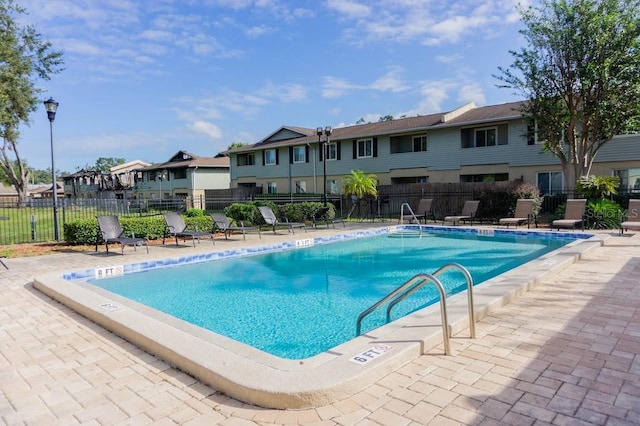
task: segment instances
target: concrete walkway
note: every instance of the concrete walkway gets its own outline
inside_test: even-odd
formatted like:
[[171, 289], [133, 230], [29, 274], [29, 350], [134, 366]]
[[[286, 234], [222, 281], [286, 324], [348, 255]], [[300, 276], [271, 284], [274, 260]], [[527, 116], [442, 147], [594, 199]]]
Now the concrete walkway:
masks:
[[[468, 339], [464, 331], [450, 341], [455, 355], [425, 354], [361, 393], [328, 406], [300, 411], [264, 409], [234, 401], [107, 331], [34, 289], [30, 282], [35, 275], [53, 271], [69, 271], [106, 264], [105, 252], [71, 253], [6, 260], [10, 270], [0, 271], [0, 424], [67, 425], [77, 424], [118, 425], [174, 424], [195, 425], [424, 425], [492, 424], [533, 425], [640, 425], [640, 234], [608, 238], [603, 247], [588, 252], [584, 258], [476, 324], [477, 339]], [[151, 254], [126, 248], [125, 260], [130, 263], [149, 256], [170, 257], [182, 251], [212, 250], [210, 241], [203, 240], [199, 247], [150, 247]], [[257, 236], [249, 235], [246, 242], [216, 240], [216, 247], [258, 243]], [[262, 237], [289, 239], [286, 233]]]

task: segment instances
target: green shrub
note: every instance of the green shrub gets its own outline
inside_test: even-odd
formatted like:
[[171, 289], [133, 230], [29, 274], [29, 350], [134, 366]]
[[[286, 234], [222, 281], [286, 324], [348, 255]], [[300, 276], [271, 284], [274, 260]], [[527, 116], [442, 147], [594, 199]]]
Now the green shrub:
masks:
[[186, 210], [185, 215], [187, 217], [200, 217], [204, 216], [204, 212], [202, 209], [194, 208], [190, 208]]
[[600, 176], [590, 175], [588, 176], [584, 176], [579, 179], [576, 185], [576, 191], [584, 197], [588, 199], [606, 198], [616, 194], [620, 183], [619, 177], [615, 176]]
[[63, 224], [65, 242], [72, 245], [89, 244], [95, 244], [98, 233], [98, 225], [96, 219], [83, 219], [69, 222]]
[[234, 221], [237, 225], [241, 221], [246, 224], [251, 224], [257, 223], [256, 218], [260, 216], [260, 215], [256, 206], [253, 202], [248, 202], [246, 203], [234, 203], [224, 208], [224, 214]]
[[615, 229], [619, 228], [624, 211], [623, 208], [614, 202], [606, 199], [598, 199], [587, 203], [586, 213], [588, 221], [589, 228], [594, 229]]
[[[161, 215], [153, 215], [155, 216], [133, 217], [120, 217], [119, 219], [125, 235], [129, 236], [133, 235], [150, 240], [161, 239], [164, 234], [166, 223]], [[83, 219], [70, 222], [64, 224], [64, 232], [65, 242], [69, 244], [85, 244], [90, 245], [95, 243], [99, 235], [97, 219]], [[203, 231], [213, 230], [213, 223], [210, 216], [206, 216], [188, 217], [184, 217], [185, 223], [189, 229], [197, 229]]]

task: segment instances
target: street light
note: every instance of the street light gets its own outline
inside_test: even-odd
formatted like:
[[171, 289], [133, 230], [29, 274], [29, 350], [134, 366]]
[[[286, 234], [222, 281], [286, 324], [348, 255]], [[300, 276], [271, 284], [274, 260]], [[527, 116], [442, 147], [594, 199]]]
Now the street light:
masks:
[[323, 157], [323, 199], [324, 207], [328, 206], [327, 205], [327, 165], [326, 167], [327, 159], [327, 150], [330, 140], [330, 136], [332, 132], [331, 126], [326, 126], [323, 131], [322, 127], [317, 127], [318, 142], [320, 147], [321, 141], [321, 137], [323, 133], [325, 136], [325, 141], [322, 145], [323, 154], [322, 159]]
[[50, 125], [50, 136], [51, 158], [52, 187], [53, 203], [53, 208], [54, 230], [55, 240], [58, 241], [60, 237], [59, 232], [57, 198], [57, 187], [54, 154], [53, 133], [53, 129], [52, 127], [53, 123], [59, 103], [52, 98], [48, 98], [44, 103]]
[[159, 178], [160, 184], [160, 191], [159, 195], [160, 201], [159, 199], [160, 205], [161, 209], [162, 207], [162, 202], [163, 198], [162, 189], [162, 182], [167, 179], [168, 175], [167, 171], [168, 170], [164, 169], [160, 172]]

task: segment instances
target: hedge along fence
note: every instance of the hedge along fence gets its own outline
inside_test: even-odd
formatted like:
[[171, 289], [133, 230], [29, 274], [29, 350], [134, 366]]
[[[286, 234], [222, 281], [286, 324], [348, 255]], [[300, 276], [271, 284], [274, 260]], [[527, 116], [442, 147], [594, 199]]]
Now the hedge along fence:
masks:
[[[238, 225], [241, 221], [246, 225], [264, 225], [264, 221], [258, 210], [258, 206], [266, 205], [272, 208], [279, 220], [300, 221], [310, 220], [324, 204], [319, 202], [306, 202], [278, 205], [268, 201], [256, 201], [247, 203], [234, 203], [224, 209], [225, 214]], [[120, 222], [126, 236], [133, 235], [150, 240], [157, 240], [164, 237], [166, 224], [164, 219], [160, 214], [155, 216], [133, 217], [120, 217]], [[64, 224], [64, 235], [66, 243], [76, 245], [80, 244], [91, 245], [102, 241], [96, 219], [82, 219]], [[213, 221], [209, 215], [198, 209], [189, 209], [183, 217], [188, 229], [208, 230], [215, 231]], [[335, 217], [335, 208], [329, 204], [329, 214], [331, 218]]]
[[[134, 217], [121, 217], [120, 220], [125, 236], [129, 236], [133, 235], [150, 240], [155, 240], [163, 238], [165, 230], [166, 224], [162, 216], [158, 215], [156, 216]], [[85, 244], [89, 245], [103, 241], [99, 232], [98, 224], [96, 219], [83, 219], [64, 224], [64, 232], [65, 242], [69, 244]], [[209, 230], [213, 230], [213, 221], [209, 215], [196, 217], [183, 217], [185, 223], [189, 229]]]

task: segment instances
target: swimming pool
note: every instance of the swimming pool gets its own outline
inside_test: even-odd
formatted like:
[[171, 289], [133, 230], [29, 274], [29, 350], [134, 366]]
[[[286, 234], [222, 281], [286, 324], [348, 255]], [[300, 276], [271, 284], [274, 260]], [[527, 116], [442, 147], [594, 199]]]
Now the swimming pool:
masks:
[[[376, 382], [421, 355], [441, 356], [443, 339], [440, 311], [437, 304], [421, 309], [314, 356], [301, 360], [284, 359], [210, 331], [90, 284], [86, 280], [99, 276], [168, 268], [173, 266], [275, 252], [368, 236], [383, 235], [403, 227], [374, 228], [366, 224], [348, 224], [348, 230], [319, 229], [301, 236], [281, 233], [259, 241], [225, 240], [226, 249], [209, 252], [210, 246], [204, 245], [189, 249], [172, 246], [151, 250], [151, 254], [138, 253], [122, 257], [98, 255], [84, 258], [85, 269], [72, 271], [62, 269], [34, 277], [35, 288], [110, 331], [231, 397], [250, 404], [273, 408], [302, 408], [317, 407], [346, 398]], [[474, 289], [476, 321], [533, 287], [547, 275], [553, 274], [575, 261], [588, 251], [601, 245], [602, 239], [586, 233], [488, 229], [460, 227], [422, 226], [427, 231], [473, 235], [477, 237], [560, 238], [571, 242], [521, 266], [489, 279]], [[454, 357], [458, 339], [468, 338], [468, 307], [465, 292], [447, 298], [450, 336], [457, 336], [452, 342]], [[122, 264], [123, 259], [133, 263]]]
[[[357, 316], [364, 310], [417, 274], [433, 272], [447, 262], [456, 262], [468, 269], [476, 285], [567, 244], [567, 239], [521, 237], [513, 235], [491, 237], [474, 234], [437, 232], [414, 236], [388, 234], [304, 247], [299, 250], [289, 250], [153, 270], [120, 276], [88, 280], [94, 285], [277, 356], [290, 359], [304, 359], [335, 347], [355, 337]], [[426, 286], [396, 307], [390, 319], [394, 320], [438, 301], [438, 294], [435, 286]], [[459, 272], [453, 271], [439, 277], [450, 295], [466, 289], [466, 280]], [[363, 322], [362, 331], [367, 331], [385, 324], [384, 310], [378, 310]]]

